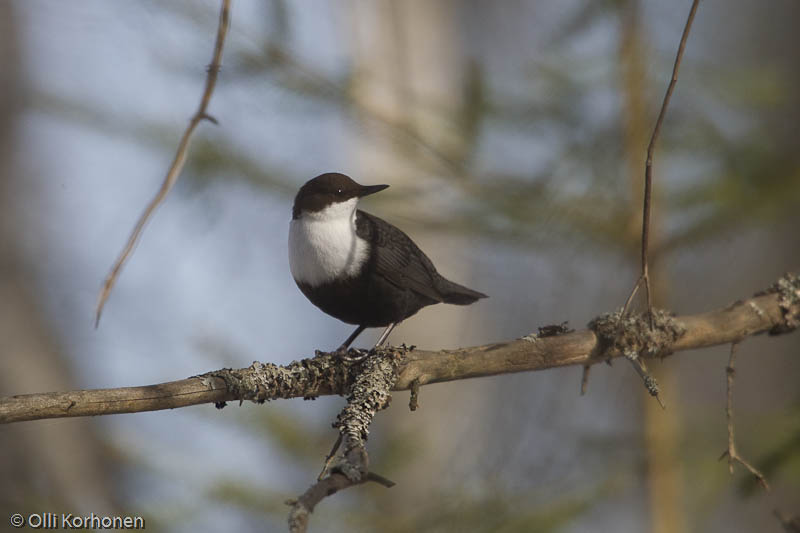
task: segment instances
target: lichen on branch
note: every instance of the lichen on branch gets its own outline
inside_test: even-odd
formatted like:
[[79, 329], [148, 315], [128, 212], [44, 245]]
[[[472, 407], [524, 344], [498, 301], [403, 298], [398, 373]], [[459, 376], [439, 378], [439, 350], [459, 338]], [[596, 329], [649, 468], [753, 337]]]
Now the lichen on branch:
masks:
[[[376, 349], [353, 366], [355, 375], [350, 388], [346, 406], [341, 411], [333, 425], [339, 431], [340, 436], [326, 462], [326, 466], [317, 482], [297, 498], [286, 502], [291, 506], [288, 521], [290, 531], [299, 533], [306, 530], [310, 513], [322, 499], [343, 489], [369, 481], [374, 481], [390, 488], [393, 483], [379, 475], [369, 471], [369, 460], [366, 445], [370, 425], [377, 412], [388, 407], [391, 400], [390, 393], [397, 379], [398, 367], [408, 349], [404, 346], [399, 349]], [[327, 476], [327, 465], [341, 443], [345, 445], [339, 462]]]
[[601, 351], [605, 354], [611, 355], [621, 354], [630, 359], [635, 359], [639, 357], [663, 357], [672, 353], [672, 346], [686, 331], [686, 326], [679, 321], [668, 311], [660, 309], [652, 309], [652, 329], [650, 319], [646, 313], [622, 316], [624, 312], [620, 309], [612, 313], [605, 313], [595, 318], [588, 324], [588, 328], [592, 330], [597, 334]]
[[315, 357], [293, 361], [285, 366], [255, 361], [249, 367], [242, 369], [223, 369], [196, 376], [207, 382], [215, 378], [221, 379], [232, 397], [239, 400], [252, 400], [260, 403], [281, 398], [301, 397], [311, 399], [324, 394], [346, 394], [358, 374], [356, 366], [344, 362], [333, 354], [317, 351]]
[[777, 325], [769, 331], [770, 335], [777, 335], [790, 332], [800, 327], [800, 275], [793, 273], [786, 273], [767, 289], [764, 294], [775, 293], [779, 294], [778, 303], [784, 318], [784, 323]]

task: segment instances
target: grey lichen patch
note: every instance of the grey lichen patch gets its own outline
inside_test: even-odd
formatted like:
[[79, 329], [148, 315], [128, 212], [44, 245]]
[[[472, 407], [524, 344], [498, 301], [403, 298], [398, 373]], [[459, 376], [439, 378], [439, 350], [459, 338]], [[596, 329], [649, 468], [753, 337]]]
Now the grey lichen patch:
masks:
[[647, 374], [644, 378], [644, 385], [649, 394], [654, 397], [659, 397], [660, 389], [658, 384], [655, 378]]
[[347, 400], [347, 404], [337, 417], [332, 427], [337, 428], [343, 437], [344, 448], [343, 452], [344, 460], [335, 468], [353, 481], [359, 481], [368, 471], [368, 462], [365, 447], [365, 442], [369, 433], [369, 425], [377, 412], [388, 407], [391, 400], [390, 392], [397, 378], [397, 370], [406, 348], [399, 349], [380, 349], [360, 363]]
[[410, 389], [409, 408], [412, 412], [417, 410], [419, 406], [419, 396], [420, 382], [419, 378], [415, 378], [410, 384]]
[[779, 297], [778, 302], [784, 318], [783, 324], [777, 325], [770, 330], [770, 335], [776, 335], [790, 332], [800, 327], [800, 275], [792, 273], [787, 273], [782, 277], [767, 290], [766, 293], [778, 293]]
[[405, 354], [414, 348], [405, 346], [383, 349], [357, 363], [349, 362], [336, 354], [318, 351], [314, 357], [292, 362], [286, 365], [277, 365], [270, 363], [253, 362], [250, 367], [242, 369], [225, 368], [197, 376], [209, 387], [211, 378], [222, 380], [230, 396], [240, 400], [252, 400], [261, 403], [271, 400], [295, 398], [314, 399], [321, 394], [350, 394], [357, 377], [363, 374], [365, 364], [373, 364], [375, 359], [391, 361], [395, 370], [401, 363]]
[[653, 309], [652, 316], [652, 330], [649, 316], [645, 313], [625, 316], [621, 316], [622, 310], [620, 309], [613, 313], [607, 313], [599, 316], [589, 323], [588, 327], [596, 333], [600, 341], [602, 352], [610, 355], [615, 352], [634, 360], [641, 356], [650, 357], [668, 355], [674, 342], [682, 336], [686, 330], [685, 326], [674, 318], [672, 314], [665, 310]]
[[243, 369], [222, 369], [198, 376], [206, 380], [212, 377], [221, 379], [225, 382], [228, 392], [234, 397], [241, 400], [252, 400], [262, 403], [269, 400], [300, 397], [307, 399], [313, 399], [322, 391], [344, 394], [348, 391], [356, 375], [356, 368], [348, 365], [332, 354], [319, 352], [315, 357], [292, 362], [287, 365], [277, 365], [269, 363], [254, 362], [250, 367]]

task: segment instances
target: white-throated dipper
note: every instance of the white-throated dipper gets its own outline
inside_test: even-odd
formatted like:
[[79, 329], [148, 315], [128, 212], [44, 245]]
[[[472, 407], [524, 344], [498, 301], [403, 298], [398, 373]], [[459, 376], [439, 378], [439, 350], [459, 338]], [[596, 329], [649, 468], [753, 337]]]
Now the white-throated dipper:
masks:
[[382, 345], [396, 324], [418, 312], [423, 307], [441, 302], [467, 306], [486, 295], [450, 281], [439, 274], [431, 261], [405, 233], [384, 220], [357, 209], [359, 198], [384, 190], [388, 185], [361, 185], [342, 173], [324, 173], [305, 183], [295, 197], [289, 235], [289, 259], [291, 273], [299, 288], [310, 301], [326, 313], [344, 322], [359, 326], [337, 350], [343, 353], [366, 327], [386, 327], [375, 346]]

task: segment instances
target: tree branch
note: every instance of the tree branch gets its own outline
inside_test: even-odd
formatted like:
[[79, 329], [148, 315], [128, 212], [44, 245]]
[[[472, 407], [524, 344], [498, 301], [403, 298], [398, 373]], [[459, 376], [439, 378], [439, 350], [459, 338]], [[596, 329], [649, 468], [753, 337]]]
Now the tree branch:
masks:
[[[349, 395], [358, 372], [358, 365], [349, 364], [328, 353], [317, 352], [315, 357], [293, 362], [285, 366], [256, 362], [246, 369], [225, 369], [182, 380], [147, 386], [22, 395], [0, 398], [0, 423], [42, 419], [127, 413], [177, 408], [191, 405], [239, 400], [263, 401], [284, 398], [309, 398], [332, 394]], [[609, 338], [609, 333], [582, 330], [555, 336], [530, 335], [516, 340], [450, 350], [431, 351], [390, 348], [383, 350], [399, 356], [396, 381], [391, 390], [402, 390], [433, 383], [574, 365], [591, 365], [624, 355], [625, 345]], [[639, 338], [640, 357], [665, 356], [673, 352], [731, 343], [764, 332], [776, 334], [795, 330], [800, 322], [800, 276], [788, 274], [767, 290], [749, 299], [707, 313], [673, 317], [683, 331], [677, 339], [662, 346]], [[620, 334], [630, 334], [631, 329], [622, 324]], [[642, 314], [638, 320], [647, 320]]]
[[369, 462], [365, 444], [369, 431], [369, 425], [377, 412], [388, 407], [391, 400], [390, 391], [397, 378], [397, 366], [402, 356], [389, 350], [365, 358], [358, 365], [358, 371], [345, 407], [338, 416], [334, 425], [339, 431], [340, 435], [334, 448], [326, 461], [326, 468], [340, 443], [345, 443], [341, 461], [329, 476], [324, 477], [325, 469], [320, 479], [298, 498], [287, 502], [292, 507], [288, 518], [289, 530], [293, 533], [302, 533], [306, 531], [310, 514], [322, 499], [343, 489], [369, 481], [377, 482], [389, 488], [395, 484], [381, 476], [369, 471]]
[[174, 159], [159, 190], [141, 214], [124, 247], [104, 281], [103, 286], [99, 294], [96, 307], [95, 328], [99, 323], [103, 308], [118, 277], [121, 270], [133, 251], [147, 222], [155, 211], [161, 204], [178, 179], [185, 163], [191, 138], [198, 124], [204, 120], [208, 120], [216, 124], [218, 122], [207, 111], [216, 83], [221, 66], [222, 52], [230, 20], [230, 0], [222, 0], [216, 39], [212, 60], [207, 69], [207, 74], [205, 86], [198, 109], [192, 117], [181, 139]]

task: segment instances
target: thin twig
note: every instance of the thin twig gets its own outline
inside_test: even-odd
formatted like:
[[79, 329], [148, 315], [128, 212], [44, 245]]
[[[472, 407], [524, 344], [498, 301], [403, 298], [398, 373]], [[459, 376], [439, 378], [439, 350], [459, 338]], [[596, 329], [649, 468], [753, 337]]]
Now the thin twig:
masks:
[[132, 253], [146, 224], [154, 212], [161, 204], [179, 177], [185, 163], [192, 135], [198, 124], [206, 119], [217, 125], [217, 120], [207, 113], [207, 109], [214, 90], [220, 69], [224, 42], [229, 27], [230, 17], [230, 0], [222, 0], [217, 33], [212, 60], [208, 67], [204, 91], [198, 108], [186, 129], [181, 139], [174, 159], [158, 192], [146, 207], [140, 216], [123, 249], [108, 274], [98, 297], [96, 308], [95, 327], [97, 327], [105, 304], [122, 268]]
[[589, 377], [591, 368], [591, 365], [584, 365], [583, 368], [581, 383], [580, 392], [581, 395], [585, 395], [587, 390]]
[[641, 283], [645, 285], [648, 315], [652, 312], [651, 292], [648, 268], [648, 258], [650, 219], [652, 187], [652, 170], [655, 145], [659, 135], [670, 100], [678, 79], [678, 73], [692, 24], [699, 4], [699, 0], [693, 0], [689, 15], [686, 22], [677, 52], [670, 82], [666, 91], [658, 117], [648, 146], [645, 167], [645, 186], [643, 206], [642, 238], [641, 247], [641, 260], [642, 268], [641, 273], [623, 309], [623, 316], [627, 313], [630, 304]]
[[343, 437], [340, 431], [331, 450], [325, 459], [324, 465], [322, 470], [318, 476], [317, 480], [320, 481], [327, 475], [331, 464], [342, 442]]
[[659, 387], [657, 381], [648, 372], [645, 364], [639, 356], [635, 358], [628, 358], [636, 372], [637, 372], [642, 379], [646, 389], [650, 395], [655, 397], [662, 409], [666, 409], [666, 406], [661, 397]]
[[731, 343], [731, 347], [728, 366], [726, 367], [727, 385], [727, 393], [726, 412], [728, 436], [728, 448], [720, 457], [720, 461], [727, 456], [730, 474], [734, 474], [734, 463], [738, 462], [748, 470], [765, 490], [770, 491], [769, 485], [763, 474], [738, 454], [736, 450], [735, 441], [733, 415], [733, 388], [735, 377], [735, 359], [738, 342], [736, 341]]
[[630, 305], [639, 289], [641, 284], [643, 280], [642, 276], [640, 275], [635, 284], [624, 305], [621, 315], [623, 316], [627, 315]]

